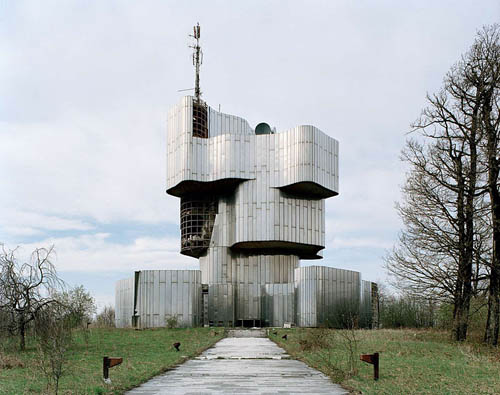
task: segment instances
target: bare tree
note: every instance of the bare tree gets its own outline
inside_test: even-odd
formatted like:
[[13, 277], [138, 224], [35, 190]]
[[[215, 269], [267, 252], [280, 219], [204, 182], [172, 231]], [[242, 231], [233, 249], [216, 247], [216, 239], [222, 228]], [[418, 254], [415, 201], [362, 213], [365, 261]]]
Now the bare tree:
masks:
[[404, 202], [397, 207], [405, 226], [397, 246], [387, 258], [387, 268], [407, 289], [417, 294], [447, 299], [454, 303], [454, 327], [453, 332], [455, 340], [465, 340], [467, 333], [470, 303], [475, 288], [484, 273], [481, 265], [487, 244], [488, 228], [481, 219], [487, 207], [484, 203], [482, 183], [485, 171], [480, 162], [479, 150], [483, 135], [480, 119], [481, 93], [477, 86], [470, 85], [465, 76], [467, 61], [465, 57], [453, 67], [444, 80], [444, 87], [439, 94], [428, 95], [428, 106], [413, 127], [423, 141], [409, 140], [401, 158], [410, 165], [409, 175], [403, 188]]
[[61, 287], [64, 283], [59, 278], [51, 259], [54, 252], [54, 247], [47, 248], [37, 248], [31, 255], [30, 262], [20, 263], [16, 257], [17, 250], [7, 251], [2, 245], [2, 251], [0, 255], [0, 309], [8, 313], [11, 318], [10, 322], [11, 330], [19, 335], [21, 351], [25, 349], [25, 338], [28, 326], [35, 318], [38, 312], [48, 305], [55, 302], [51, 294], [53, 290]]
[[107, 328], [115, 327], [115, 311], [113, 307], [109, 306], [105, 306], [101, 312], [96, 316], [96, 325], [99, 327], [109, 327]]
[[429, 105], [414, 126], [423, 141], [409, 140], [402, 158], [410, 164], [410, 172], [403, 190], [405, 201], [397, 207], [405, 225], [398, 244], [387, 258], [387, 267], [404, 288], [413, 292], [451, 300], [454, 304], [454, 334], [458, 341], [466, 338], [471, 296], [482, 291], [487, 283], [489, 312], [484, 341], [497, 345], [500, 322], [500, 158], [499, 154], [500, 128], [499, 112], [500, 64], [500, 25], [486, 26], [479, 32], [472, 47], [450, 71], [444, 81], [444, 87], [439, 94], [428, 96]]
[[488, 173], [486, 187], [489, 198], [492, 229], [492, 256], [489, 267], [488, 314], [484, 338], [485, 342], [494, 345], [498, 344], [500, 324], [500, 186], [499, 182], [500, 168], [499, 146], [500, 134], [500, 25], [496, 24], [491, 26], [484, 27], [479, 33], [471, 49], [466, 57], [466, 65], [464, 69], [465, 80], [469, 86], [473, 86], [480, 96], [480, 107], [479, 116], [484, 135], [484, 140], [482, 145], [484, 161]]

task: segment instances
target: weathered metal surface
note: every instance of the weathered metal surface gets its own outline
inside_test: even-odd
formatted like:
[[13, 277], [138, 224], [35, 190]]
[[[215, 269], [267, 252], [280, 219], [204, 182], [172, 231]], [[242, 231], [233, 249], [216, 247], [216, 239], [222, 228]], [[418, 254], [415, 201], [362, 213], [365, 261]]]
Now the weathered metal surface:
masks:
[[360, 273], [352, 271], [320, 266], [311, 266], [307, 267], [302, 267], [295, 270], [296, 313], [296, 324], [301, 327], [314, 327], [322, 325], [331, 325], [335, 326], [339, 324], [339, 313], [359, 312], [360, 300], [361, 293], [360, 286], [361, 279]]
[[[256, 133], [243, 118], [221, 113], [207, 106], [208, 132], [205, 128], [205, 113], [201, 114], [192, 97], [187, 96], [170, 110], [167, 122], [167, 193], [181, 198], [181, 252], [199, 258], [201, 275], [192, 273], [187, 281], [177, 278], [183, 271], [145, 271], [140, 273], [133, 295], [136, 313], [134, 320], [141, 327], [163, 326], [168, 318], [175, 316], [179, 318], [181, 325], [278, 326], [293, 322], [300, 326], [316, 326], [332, 323], [342, 309], [355, 309], [361, 321], [371, 322], [373, 301], [370, 282], [362, 282], [359, 272], [324, 267], [299, 268], [299, 259], [319, 259], [325, 244], [325, 199], [338, 194], [338, 142], [312, 126], [300, 126], [275, 134], [267, 125], [265, 133]], [[130, 325], [129, 315], [135, 314], [128, 308], [130, 288], [129, 282], [117, 287], [118, 325]]]
[[372, 317], [371, 328], [375, 328], [374, 329], [379, 327], [380, 318], [379, 316], [380, 312], [379, 307], [379, 297], [378, 286], [377, 284], [372, 282], [371, 285], [371, 311]]
[[233, 284], [210, 284], [208, 292], [208, 315], [209, 325], [214, 326], [227, 326], [232, 327], [235, 323], [235, 293]]
[[[137, 303], [137, 326], [142, 327], [165, 326], [168, 318], [176, 316], [181, 326], [211, 325], [216, 326], [282, 326], [286, 323], [293, 323], [302, 327], [313, 327], [323, 325], [340, 326], [348, 323], [339, 321], [339, 317], [352, 315], [359, 327], [371, 327], [373, 318], [376, 313], [372, 299], [374, 283], [360, 280], [360, 273], [352, 271], [319, 266], [302, 267], [295, 270], [295, 283], [288, 281], [288, 277], [282, 277], [281, 273], [289, 271], [285, 263], [280, 269], [279, 264], [283, 257], [278, 256], [271, 262], [275, 264], [274, 270], [265, 270], [262, 274], [258, 269], [258, 265], [243, 264], [236, 272], [234, 283], [214, 283], [206, 285], [203, 292], [200, 281], [201, 271], [148, 271], [138, 272]], [[118, 281], [116, 292], [116, 323], [118, 327], [130, 326], [134, 296], [134, 283], [132, 279]], [[280, 278], [284, 281], [282, 283], [272, 282]], [[267, 258], [263, 256], [255, 258]]]
[[277, 283], [292, 283], [294, 278], [294, 269], [299, 266], [299, 257], [292, 255], [249, 255], [232, 252], [230, 248], [226, 247], [211, 247], [204, 256], [200, 257], [200, 268], [202, 272], [202, 282], [207, 284], [220, 283], [266, 284]]
[[245, 120], [239, 117], [220, 113], [209, 107], [209, 138], [205, 139], [193, 137], [192, 130], [193, 108], [193, 97], [186, 96], [169, 113], [167, 127], [167, 188], [169, 189], [184, 181], [196, 181], [209, 182], [224, 178], [255, 179], [260, 171], [265, 170], [270, 182], [270, 187], [281, 187], [302, 182], [313, 182], [335, 194], [338, 192], [338, 142], [311, 125], [303, 125], [275, 134], [256, 135]]
[[138, 289], [137, 302], [138, 326], [144, 328], [165, 326], [168, 319], [172, 318], [176, 318], [179, 326], [199, 326], [201, 322], [202, 307], [201, 304], [201, 273], [196, 270], [145, 270], [140, 272]]
[[216, 225], [212, 238], [217, 240], [215, 245], [244, 249], [253, 248], [282, 249], [285, 254], [292, 253], [306, 259], [322, 257], [317, 252], [324, 247], [324, 198], [338, 194], [338, 142], [312, 126], [300, 126], [277, 134], [256, 135], [243, 119], [225, 114], [221, 114], [209, 108], [209, 139], [192, 137], [193, 99], [186, 96], [169, 114], [167, 129], [167, 192], [182, 197], [187, 193], [213, 192], [221, 182], [226, 181], [224, 191], [220, 197]]
[[372, 282], [363, 280], [361, 282], [361, 293], [360, 316], [360, 320], [359, 325], [362, 327], [371, 327], [373, 318], [372, 303]]
[[134, 278], [130, 278], [117, 281], [115, 285], [115, 326], [118, 328], [130, 327], [132, 324], [133, 309], [134, 299]]
[[[169, 112], [167, 124], [167, 192], [190, 202], [201, 195], [208, 196], [217, 208], [211, 211], [213, 215], [194, 213], [192, 204], [183, 206], [182, 227], [182, 252], [199, 258], [203, 284], [209, 284], [208, 301], [208, 323], [214, 325], [281, 325], [285, 322], [291, 322], [295, 313], [293, 284], [295, 270], [299, 265], [299, 259], [318, 259], [325, 243], [324, 199], [338, 194], [338, 142], [312, 126], [299, 126], [280, 133], [256, 134], [245, 119], [217, 112], [208, 106], [208, 138], [201, 138], [192, 130], [199, 117], [192, 97], [185, 97]], [[191, 240], [196, 246], [187, 245]]]
[[262, 288], [261, 306], [263, 321], [263, 326], [279, 327], [283, 327], [285, 323], [291, 322], [295, 322], [295, 289], [293, 283], [287, 283], [285, 284], [265, 284]]

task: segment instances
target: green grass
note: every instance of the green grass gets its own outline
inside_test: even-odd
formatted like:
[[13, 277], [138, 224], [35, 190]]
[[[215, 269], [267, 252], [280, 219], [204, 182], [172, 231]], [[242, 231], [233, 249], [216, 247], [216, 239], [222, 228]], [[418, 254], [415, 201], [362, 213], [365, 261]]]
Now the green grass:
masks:
[[[200, 353], [223, 337], [223, 331], [220, 327], [216, 332], [208, 328], [194, 328], [192, 329], [157, 329], [136, 331], [131, 329], [91, 329], [87, 342], [83, 331], [76, 331], [75, 336], [75, 343], [69, 352], [69, 359], [66, 365], [68, 370], [67, 374], [61, 377], [59, 394], [88, 394], [119, 393], [136, 386], [154, 376], [167, 370]], [[29, 341], [25, 352], [16, 351], [17, 338], [16, 343], [11, 345], [4, 345], [0, 357], [11, 362], [10, 365], [24, 365], [8, 368], [0, 369], [0, 394], [17, 394], [42, 393], [46, 391], [46, 382], [41, 370], [37, 366], [38, 354], [34, 343]], [[107, 385], [102, 382], [102, 364], [103, 356], [122, 357], [124, 361], [121, 365], [111, 368], [109, 372], [113, 384]], [[181, 343], [180, 352], [176, 352], [172, 345], [175, 341]]]
[[[334, 381], [339, 382], [354, 393], [373, 394], [500, 394], [500, 349], [484, 346], [476, 342], [455, 343], [449, 340], [449, 333], [435, 330], [359, 330], [354, 333], [359, 342], [355, 353], [357, 372], [353, 374], [346, 374], [349, 370], [348, 345], [341, 331], [325, 329], [298, 329], [286, 330], [280, 329], [277, 335], [270, 334], [271, 339], [287, 350], [290, 355], [331, 376]], [[380, 380], [373, 381], [373, 366], [359, 360], [359, 354], [380, 352]], [[286, 341], [280, 337], [285, 333], [289, 334]], [[339, 368], [344, 374], [339, 375]]]

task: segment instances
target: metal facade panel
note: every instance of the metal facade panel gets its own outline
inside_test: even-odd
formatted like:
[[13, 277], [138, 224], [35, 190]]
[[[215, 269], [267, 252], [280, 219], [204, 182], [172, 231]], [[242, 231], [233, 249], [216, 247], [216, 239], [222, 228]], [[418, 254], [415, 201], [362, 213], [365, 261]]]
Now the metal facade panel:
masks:
[[115, 285], [115, 327], [120, 328], [130, 327], [132, 324], [133, 309], [134, 295], [134, 278], [129, 278], [131, 279], [126, 279], [117, 281]]
[[295, 291], [297, 296], [296, 315], [296, 322], [298, 326], [305, 327], [314, 327], [324, 325], [339, 325], [339, 314], [353, 313], [353, 319], [355, 315], [360, 315], [362, 290], [361, 286], [360, 273], [352, 271], [319, 266], [310, 266], [295, 269]]
[[172, 317], [176, 317], [178, 321], [178, 325], [182, 327], [187, 326], [189, 327], [201, 325], [201, 272], [194, 270], [146, 270], [140, 272], [139, 276], [137, 310], [139, 318], [139, 326], [144, 328], [165, 326], [168, 319]]
[[[209, 139], [192, 137], [192, 124], [188, 121], [192, 118], [193, 104], [192, 97], [186, 97], [169, 112], [167, 127], [167, 188], [171, 188], [183, 181], [197, 181], [208, 182], [226, 178], [257, 179], [256, 193], [251, 195], [257, 199], [257, 207], [263, 201], [267, 201], [267, 189], [305, 182], [313, 182], [331, 191], [337, 192], [337, 182], [338, 155], [333, 147], [337, 147], [338, 143], [313, 126], [300, 126], [281, 133], [268, 135], [255, 135], [247, 122], [238, 117], [220, 114], [209, 107]], [[261, 217], [254, 222], [259, 224]], [[232, 123], [221, 118], [233, 120]]]
[[294, 269], [299, 266], [299, 258], [294, 255], [249, 255], [232, 252], [229, 247], [214, 247], [208, 249], [207, 254], [199, 258], [203, 282], [207, 284], [220, 283], [267, 284], [265, 283], [293, 283]]
[[209, 324], [215, 326], [233, 326], [235, 322], [235, 294], [233, 284], [210, 284], [208, 288], [208, 306]]
[[367, 327], [371, 327], [372, 323], [373, 314], [372, 305], [372, 282], [368, 281], [362, 280], [361, 304], [360, 317], [360, 326]]
[[293, 283], [289, 283], [285, 284], [267, 284], [262, 286], [261, 307], [261, 321], [264, 326], [282, 327], [286, 321], [292, 323], [295, 321], [295, 289]]
[[[233, 182], [227, 192], [214, 197], [218, 205], [208, 250], [199, 258], [202, 282], [208, 285], [209, 317], [214, 325], [234, 323], [241, 320], [259, 320], [280, 325], [296, 315], [299, 326], [316, 326], [330, 321], [345, 301], [359, 305], [365, 294], [359, 273], [324, 267], [299, 268], [299, 256], [321, 258], [321, 250], [325, 245], [325, 197], [338, 193], [339, 143], [313, 126], [299, 126], [277, 134], [256, 135], [245, 119], [218, 112], [208, 107], [208, 138], [192, 137], [193, 97], [185, 97], [169, 113], [167, 124], [167, 188], [171, 189], [181, 183], [208, 182], [239, 179], [239, 184]], [[155, 292], [140, 291], [146, 307], [160, 299], [170, 300], [164, 307], [155, 306], [144, 312], [144, 320], [160, 323], [162, 311], [191, 317], [189, 298], [184, 290], [190, 281], [166, 279], [163, 292], [160, 272], [160, 280], [144, 280]], [[277, 250], [264, 252], [261, 248], [279, 248], [284, 255], [274, 255]], [[182, 188], [177, 188], [175, 193], [182, 195]]]

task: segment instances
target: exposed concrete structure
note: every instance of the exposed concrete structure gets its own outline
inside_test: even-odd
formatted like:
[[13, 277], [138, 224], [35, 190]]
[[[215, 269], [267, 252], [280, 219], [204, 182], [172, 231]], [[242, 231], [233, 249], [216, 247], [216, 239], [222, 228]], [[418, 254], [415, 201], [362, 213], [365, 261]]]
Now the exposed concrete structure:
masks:
[[322, 259], [321, 251], [325, 246], [325, 199], [338, 194], [338, 142], [312, 126], [300, 126], [277, 133], [263, 122], [253, 130], [245, 119], [215, 111], [200, 100], [187, 96], [169, 111], [167, 126], [167, 193], [180, 198], [181, 253], [199, 259], [200, 271], [189, 275], [183, 270], [177, 276], [171, 271], [137, 271], [135, 281], [123, 281], [117, 284], [117, 326], [133, 324], [143, 327], [162, 326], [174, 315], [182, 325], [245, 326], [282, 326], [286, 322], [302, 326], [334, 325], [339, 312], [346, 308], [357, 310], [365, 326], [371, 325], [372, 284], [361, 280], [361, 273], [319, 266], [300, 267], [300, 259]]

